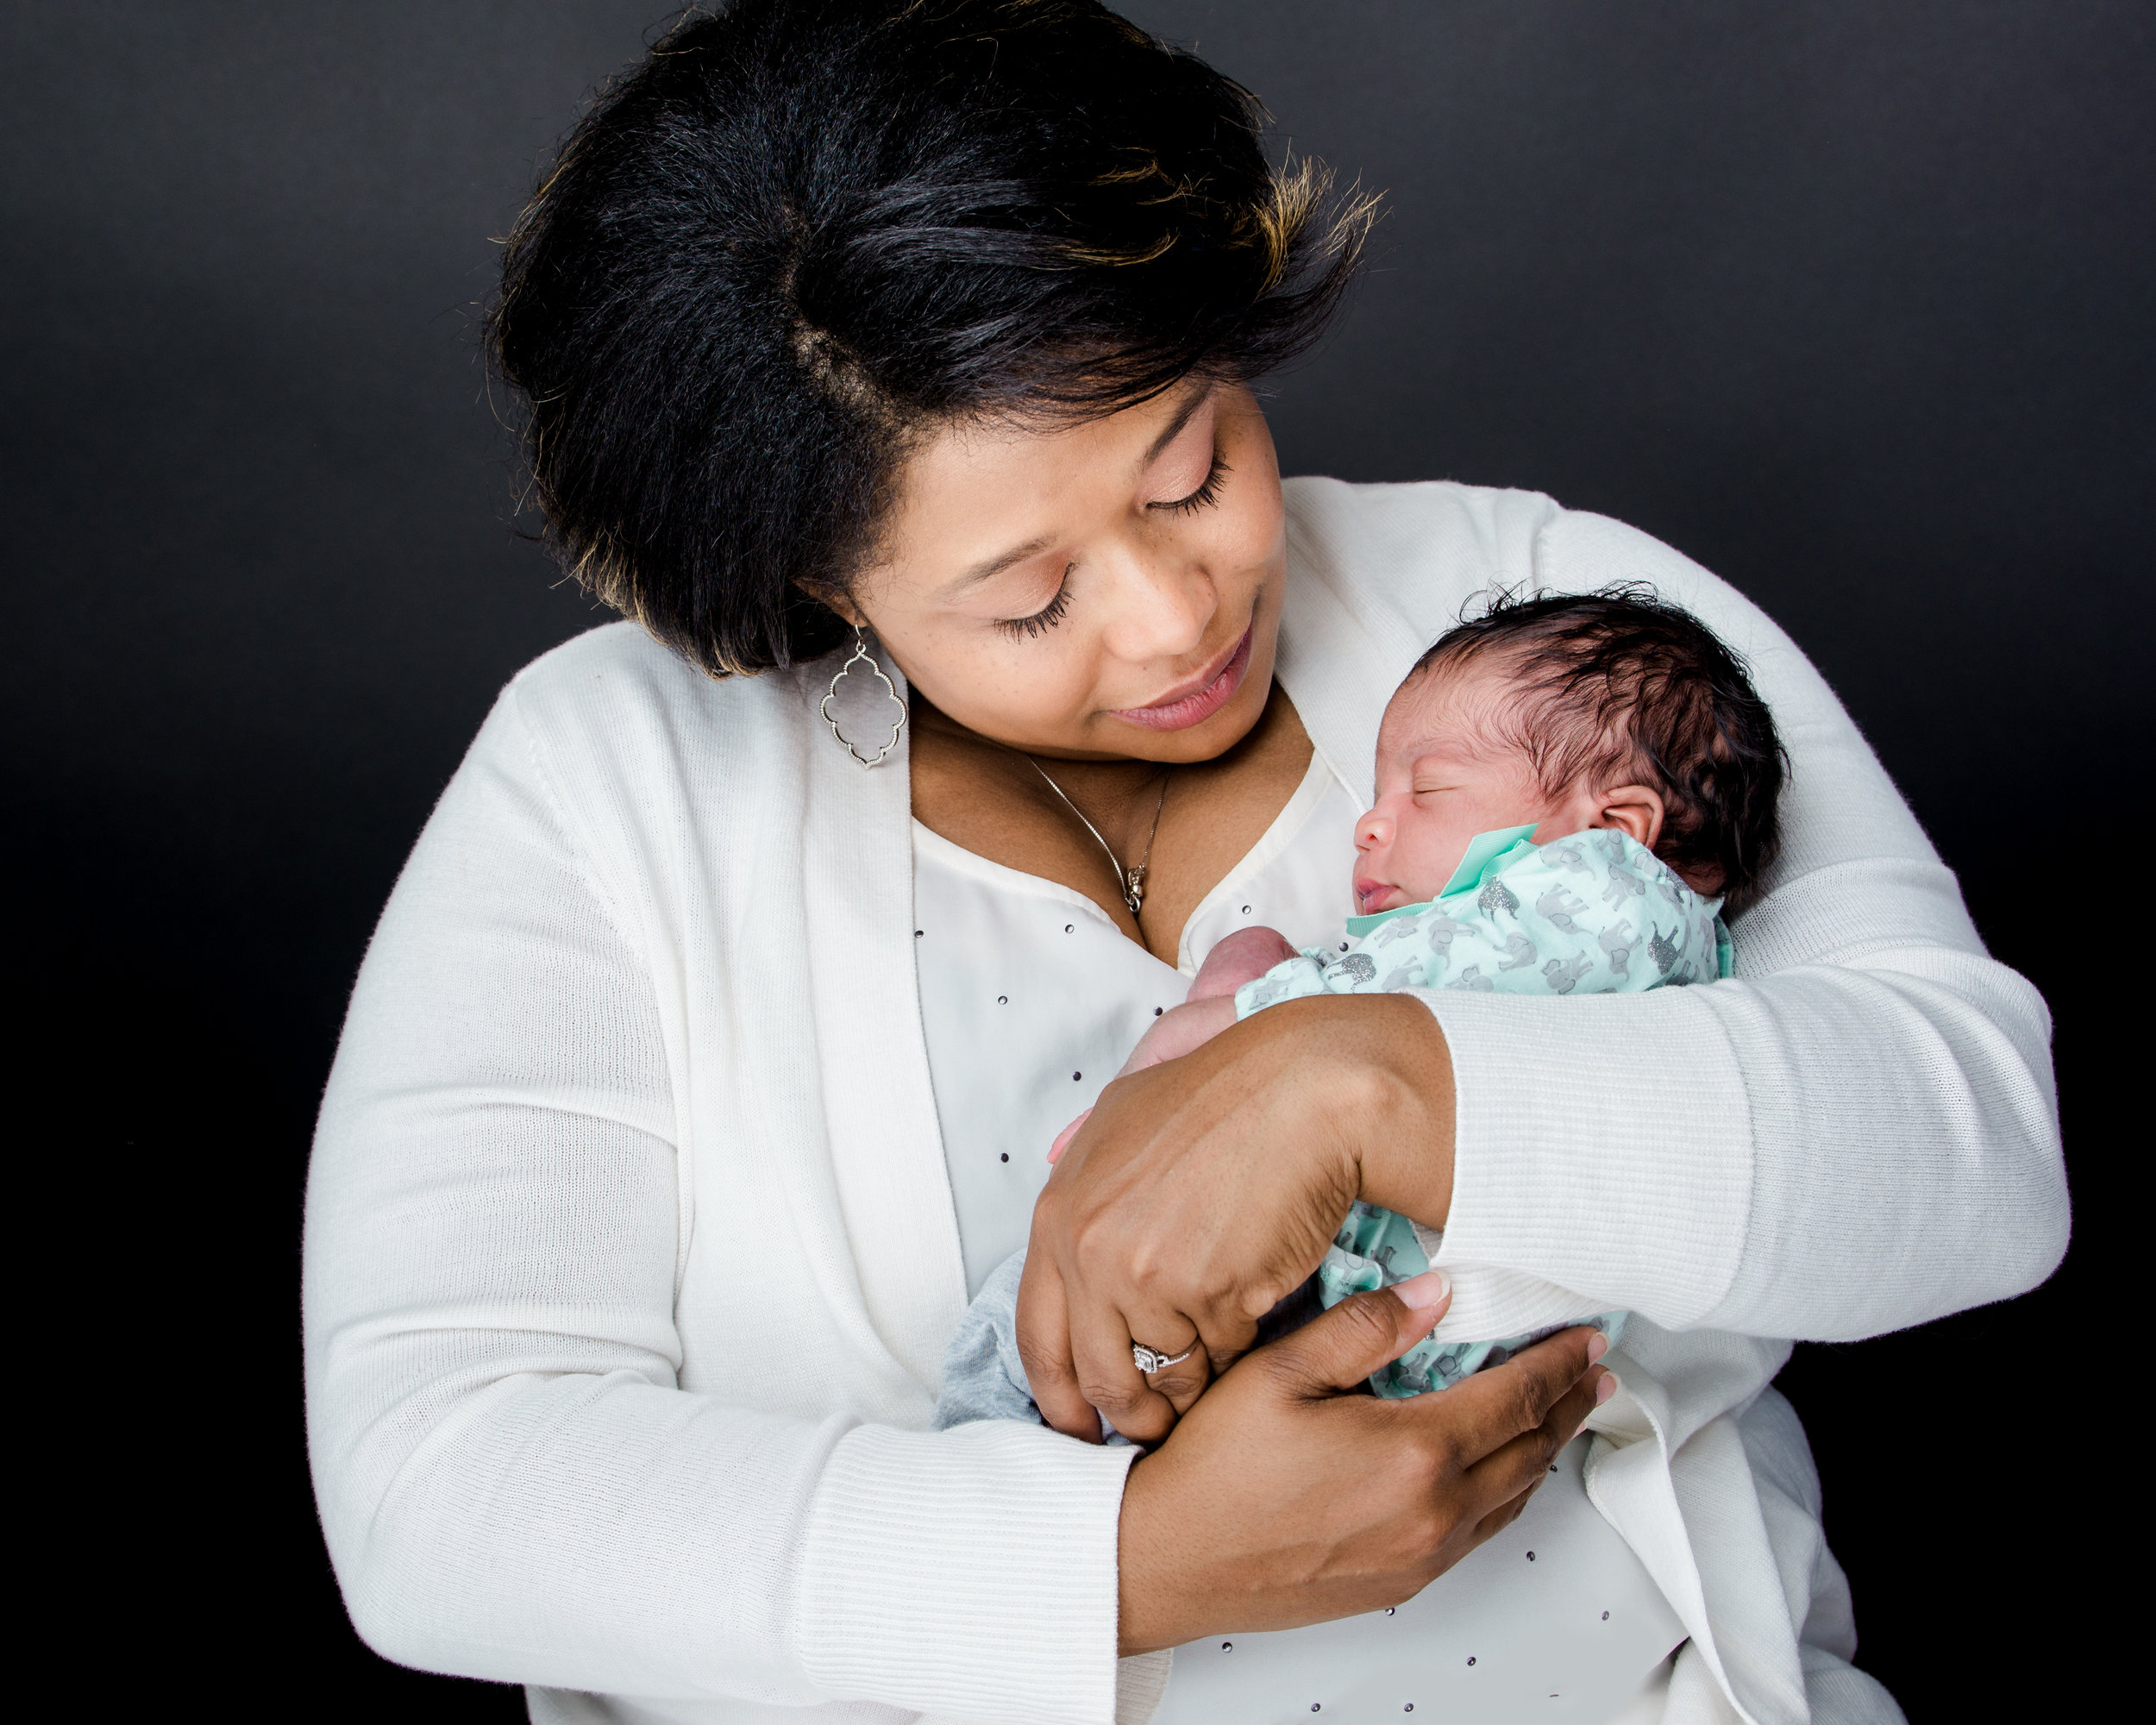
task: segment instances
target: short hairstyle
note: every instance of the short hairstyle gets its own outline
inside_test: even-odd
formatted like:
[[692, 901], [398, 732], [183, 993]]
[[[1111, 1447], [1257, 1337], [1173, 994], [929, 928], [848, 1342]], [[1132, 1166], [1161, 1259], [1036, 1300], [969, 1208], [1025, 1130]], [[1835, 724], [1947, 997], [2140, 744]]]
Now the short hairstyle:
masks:
[[1373, 216], [1370, 199], [1335, 199], [1321, 167], [1269, 163], [1257, 99], [1191, 53], [1163, 43], [1092, 0], [738, 0], [685, 18], [584, 115], [506, 242], [502, 290], [487, 321], [494, 365], [524, 404], [525, 456], [550, 547], [577, 580], [714, 675], [783, 666], [836, 645], [844, 627], [826, 605], [873, 557], [899, 464], [924, 430], [974, 420], [1099, 417], [1151, 398], [1194, 374], [1250, 380], [1300, 354], [1321, 333], [1354, 270]]
[[1523, 597], [1503, 592], [1438, 640], [1420, 658], [1411, 675], [1455, 669], [1495, 656], [1520, 681], [1517, 697], [1504, 706], [1510, 739], [1526, 750], [1544, 789], [1555, 793], [1585, 778], [1652, 784], [1664, 798], [1665, 813], [1655, 854], [1682, 875], [1719, 875], [1725, 900], [1733, 913], [1753, 901], [1779, 848], [1777, 806], [1788, 765], [1770, 710], [1752, 687], [1745, 662], [1695, 617], [1639, 585], [1621, 585], [1586, 594]]

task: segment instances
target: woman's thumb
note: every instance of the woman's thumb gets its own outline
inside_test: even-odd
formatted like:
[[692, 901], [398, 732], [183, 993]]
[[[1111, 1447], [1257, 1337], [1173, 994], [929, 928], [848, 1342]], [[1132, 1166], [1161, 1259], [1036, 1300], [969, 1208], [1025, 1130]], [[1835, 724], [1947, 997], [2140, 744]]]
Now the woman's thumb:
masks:
[[1397, 1357], [1426, 1334], [1444, 1315], [1452, 1292], [1445, 1272], [1433, 1269], [1385, 1289], [1353, 1295], [1275, 1345], [1275, 1354], [1313, 1389], [1347, 1390]]

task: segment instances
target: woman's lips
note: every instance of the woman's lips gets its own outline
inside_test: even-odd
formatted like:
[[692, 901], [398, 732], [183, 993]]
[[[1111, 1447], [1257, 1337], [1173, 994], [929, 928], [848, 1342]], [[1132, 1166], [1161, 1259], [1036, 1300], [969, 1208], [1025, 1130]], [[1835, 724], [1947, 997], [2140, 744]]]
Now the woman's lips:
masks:
[[1236, 694], [1249, 668], [1255, 624], [1243, 635], [1223, 665], [1208, 671], [1160, 702], [1139, 708], [1111, 710], [1112, 716], [1144, 728], [1160, 731], [1174, 731], [1193, 727], [1212, 716]]

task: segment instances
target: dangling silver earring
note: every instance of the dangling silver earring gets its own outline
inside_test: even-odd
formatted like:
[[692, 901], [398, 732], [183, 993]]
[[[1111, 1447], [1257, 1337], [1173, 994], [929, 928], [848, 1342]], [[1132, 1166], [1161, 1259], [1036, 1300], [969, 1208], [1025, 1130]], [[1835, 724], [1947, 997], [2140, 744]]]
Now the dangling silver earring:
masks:
[[[856, 649], [831, 680], [825, 696], [820, 700], [818, 711], [832, 734], [863, 767], [874, 767], [881, 763], [895, 748], [907, 719], [906, 707], [893, 684], [867, 649], [862, 628], [856, 624]], [[890, 737], [873, 756], [865, 755], [844, 735], [830, 712], [841, 683], [857, 664], [865, 664], [882, 687], [885, 697], [897, 708], [897, 715], [891, 726]]]

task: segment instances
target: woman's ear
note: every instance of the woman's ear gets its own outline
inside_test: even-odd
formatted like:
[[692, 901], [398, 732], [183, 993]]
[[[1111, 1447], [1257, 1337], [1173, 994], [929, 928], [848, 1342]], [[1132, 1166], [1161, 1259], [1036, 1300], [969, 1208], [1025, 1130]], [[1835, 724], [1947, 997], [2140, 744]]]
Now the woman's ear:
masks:
[[794, 584], [807, 596], [830, 609], [849, 624], [857, 628], [867, 627], [866, 617], [845, 593], [836, 590], [801, 581]]
[[1603, 790], [1595, 796], [1596, 810], [1587, 824], [1590, 828], [1620, 830], [1643, 848], [1651, 851], [1658, 840], [1666, 812], [1663, 795], [1651, 787], [1634, 784]]

